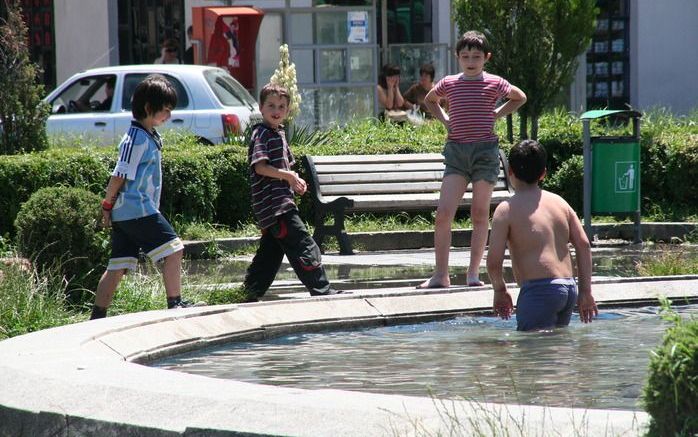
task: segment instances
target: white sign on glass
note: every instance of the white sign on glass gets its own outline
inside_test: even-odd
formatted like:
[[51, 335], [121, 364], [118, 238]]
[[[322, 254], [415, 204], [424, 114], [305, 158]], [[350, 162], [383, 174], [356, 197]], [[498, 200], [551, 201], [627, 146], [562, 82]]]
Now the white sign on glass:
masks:
[[349, 11], [347, 14], [348, 40], [349, 43], [366, 43], [369, 41], [368, 34], [368, 11]]

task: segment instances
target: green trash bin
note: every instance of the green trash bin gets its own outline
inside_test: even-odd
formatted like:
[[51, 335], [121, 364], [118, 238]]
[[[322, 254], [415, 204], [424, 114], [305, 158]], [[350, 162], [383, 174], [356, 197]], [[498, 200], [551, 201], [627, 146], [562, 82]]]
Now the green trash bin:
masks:
[[[641, 242], [640, 204], [640, 144], [639, 121], [641, 113], [630, 110], [595, 110], [582, 113], [584, 144], [584, 226], [588, 237], [592, 242], [591, 219], [592, 213], [597, 215], [627, 213], [631, 214], [635, 217], [634, 242]], [[623, 116], [631, 118], [633, 122], [633, 136], [606, 136], [590, 137], [590, 121], [610, 116]]]

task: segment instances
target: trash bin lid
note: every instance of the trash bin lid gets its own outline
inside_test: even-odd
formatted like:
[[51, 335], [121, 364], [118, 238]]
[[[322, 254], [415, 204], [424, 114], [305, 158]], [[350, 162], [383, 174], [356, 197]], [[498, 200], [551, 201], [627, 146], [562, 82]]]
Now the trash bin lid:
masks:
[[642, 113], [638, 111], [632, 110], [591, 110], [582, 114], [580, 118], [583, 120], [586, 119], [595, 119], [607, 117], [612, 115], [621, 114], [628, 115], [629, 117], [638, 118], [642, 117]]

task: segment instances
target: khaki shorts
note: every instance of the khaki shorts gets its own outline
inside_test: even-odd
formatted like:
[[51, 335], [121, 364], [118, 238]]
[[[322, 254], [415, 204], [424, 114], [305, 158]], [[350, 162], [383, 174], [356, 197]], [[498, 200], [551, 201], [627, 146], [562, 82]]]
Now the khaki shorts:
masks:
[[445, 167], [444, 176], [451, 174], [458, 174], [464, 177], [470, 182], [475, 182], [480, 180], [484, 180], [493, 184], [497, 182], [500, 169], [498, 141], [485, 141], [465, 143], [460, 143], [449, 141], [446, 144], [443, 151]]

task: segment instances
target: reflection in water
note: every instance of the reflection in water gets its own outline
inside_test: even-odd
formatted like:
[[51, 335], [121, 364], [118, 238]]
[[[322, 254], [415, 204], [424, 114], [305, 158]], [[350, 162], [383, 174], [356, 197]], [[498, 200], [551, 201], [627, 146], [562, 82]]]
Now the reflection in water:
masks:
[[[576, 316], [570, 327], [551, 331], [522, 333], [515, 331], [516, 320], [504, 321], [488, 317], [461, 317], [445, 321], [338, 332], [288, 335], [270, 341], [230, 344], [161, 361], [156, 366], [196, 374], [258, 383], [314, 389], [328, 388], [420, 396], [454, 397], [485, 401], [587, 408], [640, 409], [637, 403], [646, 375], [650, 351], [658, 345], [666, 325], [656, 313], [657, 307], [604, 312], [592, 324], [582, 325]], [[681, 314], [698, 316], [698, 304], [679, 308]]]
[[[345, 264], [339, 265], [325, 265], [325, 266], [330, 281], [335, 282], [341, 281], [342, 289], [369, 289], [396, 285], [390, 281], [400, 280], [404, 282], [397, 285], [417, 285], [433, 273], [433, 265], [408, 265], [386, 266], [356, 265]], [[595, 250], [593, 256], [593, 277], [629, 277], [638, 275], [636, 266], [639, 262], [658, 257], [669, 251], [679, 251], [689, 258], [698, 258], [698, 249], [693, 246], [679, 246], [657, 247], [649, 246], [641, 249], [615, 248]], [[250, 261], [235, 259], [219, 259], [217, 260], [188, 260], [184, 262], [185, 281], [191, 284], [210, 284], [242, 281]], [[276, 277], [277, 281], [290, 281], [297, 284], [297, 291], [305, 290], [298, 282], [296, 275], [288, 265], [284, 265]], [[452, 266], [451, 284], [456, 285], [466, 285], [465, 266]], [[506, 282], [515, 282], [510, 268], [505, 267], [504, 272]], [[488, 284], [489, 279], [483, 266], [479, 278]]]

